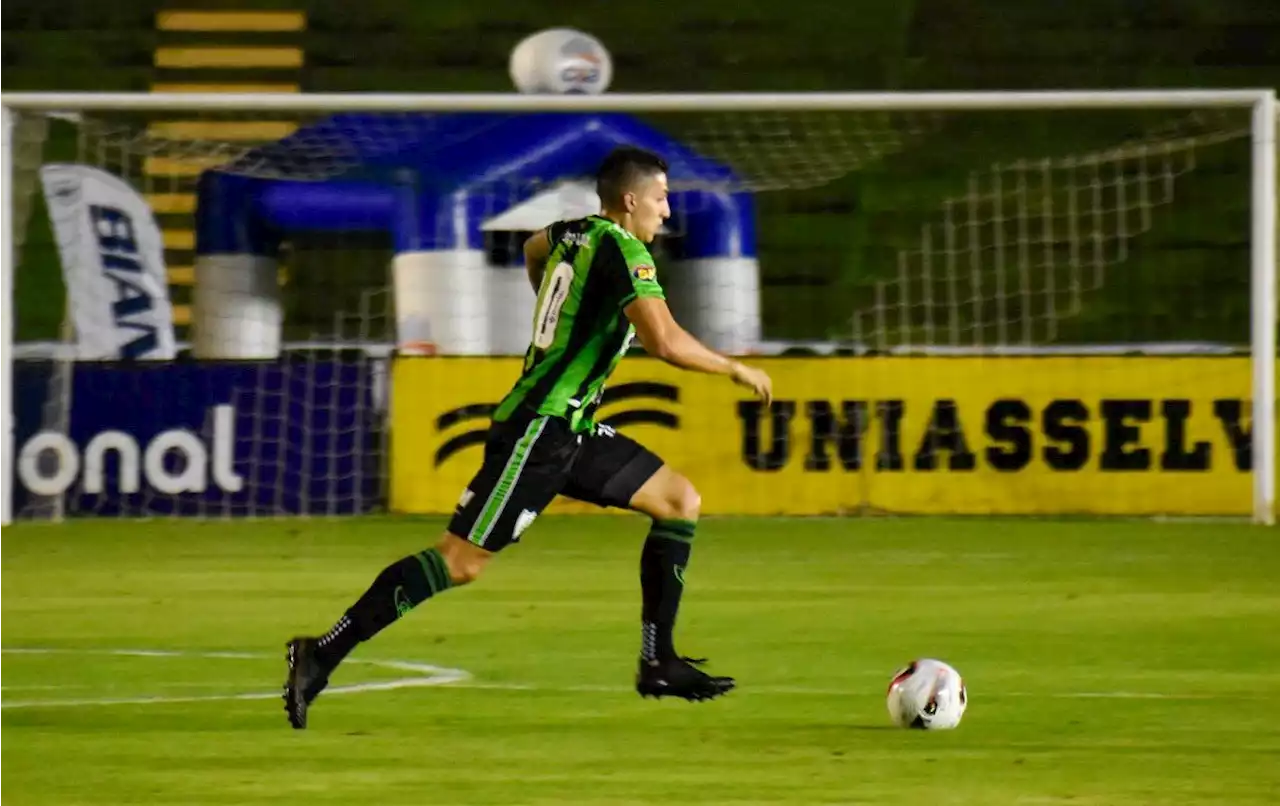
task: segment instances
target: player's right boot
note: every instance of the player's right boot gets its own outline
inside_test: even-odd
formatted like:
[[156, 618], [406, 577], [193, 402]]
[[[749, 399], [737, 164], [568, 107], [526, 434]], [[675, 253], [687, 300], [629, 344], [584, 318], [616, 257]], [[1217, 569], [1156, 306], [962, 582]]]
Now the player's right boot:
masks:
[[736, 684], [733, 678], [709, 675], [697, 668], [706, 660], [679, 657], [662, 660], [650, 661], [640, 660], [636, 681], [636, 690], [642, 697], [677, 697], [692, 701], [710, 700], [723, 695], [734, 689]]
[[316, 656], [317, 638], [299, 637], [291, 640], [287, 645], [288, 672], [284, 690], [284, 707], [291, 725], [296, 729], [306, 729], [308, 707], [328, 684], [330, 670], [320, 663]]

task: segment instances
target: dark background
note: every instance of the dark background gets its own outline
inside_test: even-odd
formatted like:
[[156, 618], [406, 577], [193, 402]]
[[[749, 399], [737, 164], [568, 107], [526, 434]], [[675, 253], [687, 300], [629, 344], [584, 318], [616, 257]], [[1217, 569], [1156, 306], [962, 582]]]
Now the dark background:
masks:
[[[614, 55], [614, 91], [853, 90], [1272, 87], [1280, 83], [1280, 4], [1271, 0], [913, 0], [637, 3], [492, 0], [482, 3], [363, 0], [157, 2], [153, 0], [11, 0], [3, 5], [4, 90], [147, 90], [157, 78], [152, 55], [157, 45], [208, 42], [210, 34], [157, 32], [156, 12], [167, 8], [300, 9], [308, 13], [305, 33], [255, 34], [253, 41], [298, 43], [306, 53], [305, 67], [280, 73], [307, 91], [508, 91], [507, 56], [518, 39], [540, 28], [572, 25], [597, 35]], [[875, 283], [897, 276], [899, 252], [919, 248], [923, 226], [937, 222], [945, 200], [964, 193], [972, 181], [988, 182], [992, 163], [1086, 156], [1117, 144], [1245, 131], [1246, 114], [1129, 111], [1112, 113], [960, 114], [896, 118], [796, 116], [793, 141], [801, 160], [813, 160], [860, 137], [909, 132], [893, 153], [816, 187], [781, 190], [759, 196], [766, 337], [794, 339], [848, 338], [850, 313], [875, 303]], [[1177, 177], [1172, 202], [1155, 206], [1150, 224], [1108, 256], [1108, 273], [1055, 332], [1030, 333], [1032, 343], [1204, 339], [1243, 344], [1248, 334], [1248, 142], [1240, 136], [1195, 150], [1193, 167]], [[297, 242], [290, 256], [286, 293], [290, 339], [331, 332], [334, 310], [357, 311], [362, 291], [386, 285], [387, 245], [379, 239]], [[19, 338], [54, 338], [61, 318], [61, 295], [47, 226], [36, 210], [21, 255], [18, 316]], [[75, 128], [55, 126], [44, 159], [74, 157]], [[1042, 246], [1046, 261], [1079, 261], [1065, 241]], [[1045, 316], [1010, 299], [1001, 314], [1012, 322]], [[969, 334], [969, 316], [991, 321], [996, 312], [966, 304], [959, 326]], [[1159, 172], [1158, 164], [1115, 162], [1117, 172]], [[167, 70], [164, 80], [205, 79], [203, 73]], [[750, 133], [754, 122], [745, 116], [722, 124]], [[690, 122], [654, 116], [654, 124], [678, 130]], [[914, 321], [895, 337], [924, 338]], [[1133, 199], [1100, 199], [1102, 208], [1132, 205]], [[255, 70], [243, 80], [270, 80], [272, 71]], [[1105, 227], [1130, 227], [1119, 218]]]

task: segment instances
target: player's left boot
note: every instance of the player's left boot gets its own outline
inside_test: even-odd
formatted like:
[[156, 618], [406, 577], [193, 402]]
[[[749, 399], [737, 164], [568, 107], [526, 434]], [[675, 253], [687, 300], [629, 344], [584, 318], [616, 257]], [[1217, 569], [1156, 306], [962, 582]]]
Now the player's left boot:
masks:
[[307, 724], [307, 713], [310, 704], [328, 684], [330, 669], [325, 668], [316, 657], [317, 639], [305, 637], [293, 638], [287, 645], [288, 674], [284, 689], [284, 707], [291, 725], [296, 729], [305, 729]]
[[710, 675], [697, 668], [705, 663], [705, 659], [676, 657], [664, 660], [650, 661], [640, 659], [636, 682], [636, 691], [644, 697], [677, 697], [692, 701], [710, 700], [728, 693], [736, 687], [734, 678]]

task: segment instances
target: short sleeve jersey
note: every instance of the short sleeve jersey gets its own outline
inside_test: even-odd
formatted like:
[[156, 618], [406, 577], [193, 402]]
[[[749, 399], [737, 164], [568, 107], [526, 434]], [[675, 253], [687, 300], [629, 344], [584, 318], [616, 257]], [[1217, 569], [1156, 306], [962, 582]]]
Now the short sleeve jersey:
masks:
[[493, 418], [503, 422], [522, 404], [541, 414], [566, 417], [577, 432], [591, 429], [591, 418], [607, 380], [634, 339], [634, 329], [622, 311], [637, 298], [666, 298], [657, 280], [655, 263], [644, 243], [608, 219], [596, 215], [576, 220], [559, 222], [547, 228], [551, 250], [538, 294], [531, 343], [525, 357], [522, 375], [498, 407]]

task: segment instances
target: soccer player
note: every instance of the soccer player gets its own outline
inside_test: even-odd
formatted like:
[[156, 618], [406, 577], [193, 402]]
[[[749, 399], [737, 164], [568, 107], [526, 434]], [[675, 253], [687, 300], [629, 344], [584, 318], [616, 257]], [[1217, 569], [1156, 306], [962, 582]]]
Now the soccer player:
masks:
[[435, 546], [388, 565], [324, 636], [295, 638], [287, 644], [288, 675], [283, 700], [292, 727], [305, 729], [309, 705], [328, 683], [329, 676], [347, 654], [432, 596], [475, 580], [497, 552], [516, 540], [532, 520], [559, 494], [599, 505], [631, 509], [652, 518], [640, 561], [642, 640], [635, 686], [640, 695], [702, 701], [725, 694], [735, 686], [733, 678], [709, 675], [674, 649], [673, 632], [700, 510], [700, 498], [692, 483], [638, 443], [592, 420], [606, 381], [636, 335], [647, 352], [679, 368], [727, 376], [768, 402], [773, 394], [768, 374], [710, 350], [674, 322], [656, 276], [654, 261], [647, 248], [669, 215], [667, 166], [661, 156], [624, 146], [603, 160], [596, 181], [603, 212], [582, 219], [556, 223], [530, 237], [523, 246], [527, 270], [538, 297], [532, 338], [519, 379], [495, 410], [485, 446], [483, 464], [463, 494], [447, 530]]

